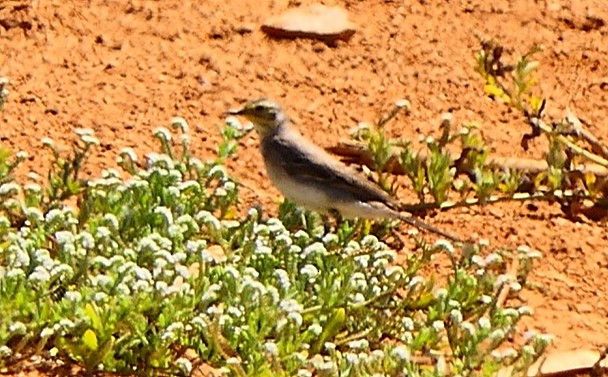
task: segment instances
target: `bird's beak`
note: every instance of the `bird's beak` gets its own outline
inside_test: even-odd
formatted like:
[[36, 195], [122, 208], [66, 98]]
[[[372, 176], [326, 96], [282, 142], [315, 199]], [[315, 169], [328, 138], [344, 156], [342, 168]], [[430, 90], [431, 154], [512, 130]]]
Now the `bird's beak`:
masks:
[[230, 115], [241, 115], [243, 112], [244, 108], [240, 108], [238, 109], [230, 109], [224, 112], [223, 115], [227, 116]]
[[[222, 112], [224, 116], [243, 116], [247, 119], [247, 115], [245, 107], [241, 107], [243, 108], [235, 109], [230, 109], [226, 111]], [[245, 128], [244, 129], [245, 133], [247, 133], [254, 129], [253, 125], [249, 122], [249, 126]]]

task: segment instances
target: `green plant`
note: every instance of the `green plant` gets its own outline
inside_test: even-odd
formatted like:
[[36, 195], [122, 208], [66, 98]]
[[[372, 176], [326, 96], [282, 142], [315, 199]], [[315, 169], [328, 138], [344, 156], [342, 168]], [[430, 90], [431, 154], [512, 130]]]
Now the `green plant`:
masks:
[[[489, 376], [500, 367], [513, 364], [520, 372], [544, 350], [549, 338], [530, 333], [520, 345], [509, 345], [507, 339], [519, 330], [519, 320], [532, 312], [514, 300], [504, 300], [504, 293], [524, 289], [531, 263], [539, 254], [523, 247], [517, 251], [491, 250], [486, 245], [469, 246], [459, 251], [443, 240], [431, 245], [414, 236], [419, 246], [402, 260], [381, 240], [365, 232], [354, 232], [350, 222], [339, 223], [335, 232], [327, 232], [315, 214], [294, 212], [287, 203], [280, 218], [264, 219], [256, 208], [238, 216], [238, 184], [229, 177], [222, 163], [235, 153], [236, 140], [245, 133], [237, 122], [226, 125], [216, 159], [202, 163], [189, 150], [188, 126], [182, 118], [171, 121], [177, 136], [165, 128], [155, 130], [160, 152], [147, 154], [144, 164], [133, 150], [122, 150], [117, 163], [129, 174], [125, 179], [114, 169], [105, 170], [99, 178], [83, 179], [79, 173], [96, 141], [90, 132], [78, 132], [79, 141], [70, 155], [54, 154], [49, 183], [21, 186], [11, 179], [0, 185], [0, 346], [1, 363], [7, 366], [33, 354], [77, 362], [88, 371], [188, 374], [202, 362], [222, 369], [226, 374], [255, 376], [368, 375], [373, 374], [427, 376], [446, 374]], [[437, 260], [447, 264], [452, 270], [446, 279], [426, 273]], [[305, 216], [307, 227], [291, 226]]]

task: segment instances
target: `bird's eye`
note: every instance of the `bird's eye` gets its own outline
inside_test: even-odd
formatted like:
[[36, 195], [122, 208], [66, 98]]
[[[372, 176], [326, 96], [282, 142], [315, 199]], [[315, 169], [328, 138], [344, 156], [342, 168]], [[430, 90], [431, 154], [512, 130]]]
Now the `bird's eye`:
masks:
[[256, 105], [254, 109], [256, 112], [260, 112], [264, 111], [264, 106], [262, 105]]

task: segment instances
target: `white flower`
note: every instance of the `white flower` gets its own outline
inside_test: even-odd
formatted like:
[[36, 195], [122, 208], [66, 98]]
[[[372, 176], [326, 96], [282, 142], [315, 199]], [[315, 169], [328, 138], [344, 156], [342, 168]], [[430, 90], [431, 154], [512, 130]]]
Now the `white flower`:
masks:
[[47, 137], [43, 137], [41, 140], [42, 145], [48, 147], [53, 147], [54, 145], [54, 141], [51, 139]]
[[67, 330], [71, 330], [76, 327], [76, 326], [73, 321], [72, 321], [68, 319], [64, 318], [65, 319], [61, 319], [57, 325], [58, 325], [58, 329]]
[[[25, 277], [25, 273], [23, 269], [14, 267], [10, 269], [9, 269], [7, 273], [6, 274], [6, 278], [13, 279], [17, 278], [21, 278]], [[0, 278], [2, 277], [0, 274]]]
[[96, 231], [96, 236], [100, 239], [107, 239], [110, 237], [111, 233], [111, 232], [107, 227], [103, 226], [99, 226]]
[[228, 275], [232, 276], [233, 279], [238, 280], [241, 278], [241, 274], [240, 273], [235, 267], [231, 266], [227, 266], [225, 269], [225, 273]]
[[287, 234], [281, 234], [274, 238], [277, 245], [287, 246], [291, 246], [293, 242], [289, 235]]
[[290, 298], [286, 298], [281, 301], [279, 305], [280, 309], [287, 313], [295, 312], [300, 313], [303, 309], [302, 305], [295, 300]]
[[410, 280], [408, 284], [408, 288], [412, 289], [421, 284], [424, 284], [424, 278], [423, 278], [420, 276], [415, 276]]
[[523, 306], [519, 308], [518, 309], [519, 314], [523, 316], [524, 315], [531, 316], [534, 312], [532, 308], [528, 306]]
[[0, 346], [0, 358], [7, 358], [11, 356], [12, 355], [12, 351], [8, 346], [2, 345], [4, 346]]
[[201, 191], [201, 187], [199, 183], [197, 181], [191, 180], [186, 180], [188, 181], [181, 182], [177, 187], [180, 192], [188, 191], [192, 190], [197, 192]]
[[493, 350], [491, 354], [495, 359], [500, 360], [508, 358], [512, 358], [517, 357], [517, 352], [515, 349], [511, 348], [505, 348], [507, 349], [499, 350]]
[[192, 364], [188, 359], [181, 357], [176, 360], [176, 366], [186, 375], [190, 375], [192, 371]]
[[24, 186], [24, 189], [27, 191], [35, 194], [43, 192], [42, 191], [42, 189], [40, 185], [36, 183], [29, 183]]
[[402, 321], [404, 326], [406, 330], [411, 331], [413, 331], [415, 327], [415, 325], [413, 319], [410, 317], [404, 317]]
[[206, 248], [206, 242], [203, 240], [188, 240], [186, 243], [186, 250], [190, 253], [194, 253], [202, 250]]
[[180, 129], [182, 133], [187, 133], [189, 128], [187, 121], [184, 118], [180, 117], [174, 117], [172, 118], [171, 118], [170, 122], [172, 126]]
[[59, 263], [52, 267], [50, 271], [52, 277], [55, 278], [58, 276], [62, 276], [67, 275], [65, 276], [70, 276], [74, 273], [72, 267], [68, 265], [63, 263]]
[[448, 252], [449, 254], [453, 254], [455, 250], [453, 245], [452, 244], [452, 243], [447, 240], [443, 239], [440, 239], [435, 242], [435, 246], [436, 248], [440, 248]]
[[[357, 354], [348, 352], [348, 353], [345, 354], [345, 358], [347, 362], [351, 365], [357, 365], [359, 362], [359, 358]], [[351, 343], [353, 343], [352, 341]]]
[[518, 318], [519, 316], [519, 311], [513, 308], [504, 308], [506, 309], [502, 310], [502, 313], [504, 316]]
[[234, 182], [232, 181], [226, 181], [223, 186], [226, 191], [230, 192], [235, 190], [236, 188], [236, 186]]
[[549, 344], [553, 343], [555, 337], [549, 334], [541, 334], [536, 337], [536, 338], [538, 341], [545, 345], [549, 345]]
[[353, 303], [363, 303], [365, 301], [365, 297], [364, 295], [360, 293], [357, 293], [353, 295], [352, 299]]
[[44, 220], [44, 216], [42, 212], [39, 208], [33, 207], [28, 207], [24, 208], [24, 213], [27, 217], [35, 219], [37, 221], [42, 221]]
[[478, 323], [479, 327], [485, 330], [489, 330], [491, 328], [491, 324], [490, 320], [486, 317], [481, 317], [478, 321]]
[[219, 291], [221, 290], [221, 286], [219, 284], [215, 283], [216, 284], [211, 284], [203, 295], [201, 299], [202, 302], [210, 302], [215, 300], [218, 296]]
[[235, 318], [239, 318], [243, 315], [242, 311], [237, 308], [233, 306], [231, 306], [226, 309], [226, 313], [230, 315]]
[[41, 331], [40, 336], [42, 338], [48, 338], [53, 335], [54, 335], [55, 332], [53, 328], [47, 327], [46, 327]]
[[434, 329], [434, 330], [438, 332], [444, 330], [445, 328], [445, 326], [443, 322], [438, 320], [433, 322], [432, 326]]
[[254, 252], [259, 255], [271, 255], [273, 251], [270, 247], [263, 245], [256, 245]]
[[382, 259], [377, 259], [373, 262], [372, 266], [375, 268], [380, 269], [384, 269], [389, 265], [389, 261], [387, 259], [381, 258]]
[[62, 245], [74, 243], [75, 239], [74, 235], [72, 232], [66, 231], [59, 231], [55, 233], [55, 238], [58, 244]]
[[221, 224], [219, 220], [212, 214], [208, 211], [202, 210], [195, 215], [196, 220], [205, 224], [212, 227], [212, 228], [217, 230], [221, 229]]
[[406, 362], [410, 361], [411, 355], [410, 351], [408, 347], [404, 345], [399, 345], [392, 349], [391, 353], [397, 358], [401, 361]]
[[171, 132], [166, 128], [164, 127], [158, 127], [153, 131], [153, 135], [167, 142], [172, 140]]
[[317, 323], [314, 323], [308, 327], [308, 331], [312, 333], [313, 335], [318, 336], [322, 333], [323, 328]]
[[522, 353], [524, 354], [531, 355], [535, 355], [536, 353], [533, 347], [529, 345], [524, 345], [521, 350]]
[[502, 263], [503, 259], [499, 254], [495, 253], [490, 253], [485, 259], [485, 263], [486, 265], [490, 265]]
[[290, 312], [287, 316], [287, 318], [293, 322], [296, 326], [296, 327], [300, 327], [302, 325], [303, 321], [302, 315], [298, 312]]
[[173, 215], [170, 209], [164, 206], [159, 206], [154, 209], [154, 214], [159, 214], [164, 217], [167, 224], [173, 224]]
[[114, 230], [118, 230], [119, 228], [119, 221], [117, 217], [113, 214], [108, 213], [103, 216], [104, 221]]
[[33, 282], [46, 282], [50, 280], [51, 276], [48, 270], [41, 266], [36, 266], [33, 272], [30, 274], [28, 279]]
[[307, 232], [306, 232], [303, 230], [299, 230], [294, 233], [293, 237], [298, 240], [307, 241], [310, 237]]
[[138, 292], [149, 292], [151, 289], [150, 283], [147, 281], [141, 280], [139, 280], [135, 282], [132, 287], [133, 291]]
[[324, 245], [320, 242], [316, 242], [306, 247], [302, 252], [301, 257], [303, 258], [307, 258], [310, 256], [323, 256], [327, 255], [327, 251]]
[[463, 317], [462, 313], [458, 310], [456, 309], [452, 309], [450, 312], [450, 316], [453, 322], [454, 322], [457, 324], [462, 322], [463, 321]]
[[128, 147], [127, 148], [123, 148], [120, 153], [120, 156], [127, 156], [131, 161], [136, 162], [138, 159], [138, 157], [136, 153], [132, 148]]
[[10, 183], [5, 183], [0, 186], [0, 195], [6, 196], [10, 195], [17, 194], [20, 192], [20, 186], [17, 184], [13, 182], [8, 182]]
[[82, 296], [80, 292], [76, 291], [67, 291], [64, 296], [66, 300], [71, 301], [69, 302], [77, 303], [81, 301], [82, 300]]
[[283, 223], [282, 223], [280, 219], [276, 218], [272, 218], [267, 221], [267, 226], [269, 227], [269, 231], [276, 234], [280, 233], [284, 233], [286, 230]]
[[277, 278], [279, 284], [284, 290], [288, 290], [290, 288], [291, 284], [288, 273], [285, 270], [281, 269], [275, 269], [274, 274]]
[[317, 369], [325, 375], [334, 375], [337, 373], [335, 373], [337, 368], [335, 362], [329, 360], [323, 362], [316, 366]]
[[470, 336], [475, 336], [476, 332], [475, 326], [471, 323], [467, 321], [466, 321], [461, 324], [461, 326], [462, 330], [468, 332]]
[[397, 255], [397, 254], [394, 250], [386, 249], [387, 250], [382, 250], [377, 252], [374, 254], [374, 258], [379, 259], [387, 259], [392, 262], [396, 259]]
[[91, 281], [94, 287], [95, 286], [104, 287], [108, 287], [112, 286], [114, 282], [112, 278], [104, 274], [99, 274], [93, 277], [92, 277]]
[[271, 341], [269, 341], [264, 344], [264, 347], [267, 353], [273, 356], [278, 356], [278, 348], [276, 343]]
[[398, 278], [404, 275], [404, 271], [403, 267], [399, 266], [388, 266], [385, 270], [385, 276], [390, 277], [395, 276], [395, 278]]
[[296, 245], [290, 245], [288, 251], [289, 254], [300, 255], [302, 250], [300, 246]]
[[318, 269], [313, 265], [311, 264], [306, 264], [305, 266], [301, 268], [300, 273], [307, 276], [311, 279], [314, 279], [319, 273]]
[[100, 144], [99, 139], [93, 136], [89, 135], [85, 135], [81, 136], [81, 139], [85, 144], [90, 145], [98, 145]]
[[311, 372], [306, 369], [299, 369], [297, 372], [296, 377], [311, 377], [313, 376], [312, 372]]
[[75, 133], [79, 136], [90, 136], [94, 134], [94, 130], [93, 130], [90, 128], [77, 128], [75, 131]]
[[376, 236], [372, 235], [366, 235], [361, 241], [361, 245], [364, 247], [369, 247], [376, 246], [379, 242], [378, 238]]
[[329, 245], [336, 244], [339, 242], [339, 236], [333, 233], [327, 233], [322, 239], [322, 240], [325, 245]]
[[152, 279], [152, 275], [148, 269], [139, 266], [134, 268], [133, 272], [138, 279], [139, 280], [151, 281]]
[[489, 335], [489, 339], [494, 340], [500, 340], [504, 339], [505, 335], [505, 334], [504, 330], [500, 329], [496, 329]]
[[369, 255], [359, 255], [354, 258], [356, 262], [360, 264], [360, 266], [364, 268], [368, 268], [370, 257]]
[[396, 101], [395, 102], [395, 106], [399, 108], [403, 108], [408, 109], [411, 107], [411, 102], [406, 99], [400, 99]]
[[367, 350], [369, 347], [369, 342], [365, 339], [360, 339], [358, 340], [354, 340], [348, 343], [348, 347], [355, 350]]
[[223, 179], [227, 177], [227, 173], [223, 165], [214, 165], [209, 171], [209, 176], [214, 177], [218, 179]]
[[11, 323], [8, 328], [10, 333], [12, 334], [19, 335], [25, 335], [27, 330], [27, 328], [25, 324], [19, 321], [14, 321], [16, 322]]

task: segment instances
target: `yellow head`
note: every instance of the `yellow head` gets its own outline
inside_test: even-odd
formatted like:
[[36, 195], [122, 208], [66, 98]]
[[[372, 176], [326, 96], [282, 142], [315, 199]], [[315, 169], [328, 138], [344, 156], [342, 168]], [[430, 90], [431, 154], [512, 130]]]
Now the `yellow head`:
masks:
[[243, 116], [252, 123], [259, 134], [263, 137], [267, 135], [277, 128], [284, 124], [287, 120], [287, 118], [279, 104], [272, 100], [264, 98], [263, 99], [253, 100], [246, 103], [242, 108], [234, 110], [228, 110], [226, 114]]

